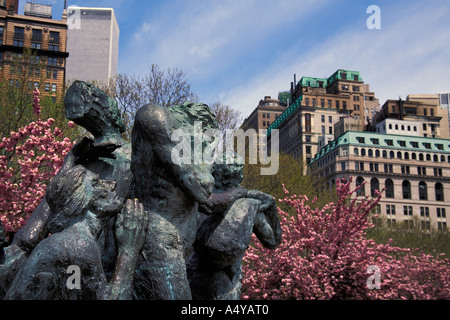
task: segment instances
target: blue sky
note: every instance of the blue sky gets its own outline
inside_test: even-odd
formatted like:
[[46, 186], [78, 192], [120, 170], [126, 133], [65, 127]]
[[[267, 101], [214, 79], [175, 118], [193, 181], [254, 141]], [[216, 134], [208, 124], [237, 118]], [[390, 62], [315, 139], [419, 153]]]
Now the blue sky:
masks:
[[[147, 73], [151, 64], [157, 64], [163, 68], [179, 68], [185, 72], [194, 92], [198, 94], [202, 102], [211, 104], [217, 101], [228, 105], [240, 111], [244, 117], [248, 116], [265, 95], [277, 97], [278, 92], [288, 90], [295, 73], [298, 80], [303, 76], [328, 77], [339, 68], [360, 71], [363, 80], [370, 85], [382, 105], [388, 99], [415, 93], [450, 92], [450, 2], [446, 0], [421, 1], [309, 0], [169, 0], [162, 1], [124, 0], [73, 0], [69, 0], [69, 5], [101, 7], [110, 7], [114, 9], [120, 30], [119, 72], [140, 75]], [[381, 30], [369, 30], [365, 24], [370, 15], [366, 13], [367, 7], [372, 4], [379, 5], [381, 12]], [[60, 19], [65, 0], [46, 0], [53, 5], [53, 19]]]

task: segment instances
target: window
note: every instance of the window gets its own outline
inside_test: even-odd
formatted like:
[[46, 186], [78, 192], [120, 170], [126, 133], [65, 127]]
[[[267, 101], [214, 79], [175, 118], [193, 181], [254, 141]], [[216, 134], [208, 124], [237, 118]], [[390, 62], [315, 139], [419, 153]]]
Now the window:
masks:
[[435, 168], [433, 169], [434, 173], [434, 176], [438, 176], [442, 177], [442, 168]]
[[320, 100], [321, 107], [325, 107], [325, 100], [323, 99]]
[[387, 145], [392, 146], [393, 146], [393, 140], [387, 139], [385, 141]]
[[413, 148], [418, 148], [419, 146], [418, 142], [414, 141], [411, 141], [411, 144]]
[[360, 143], [364, 144], [365, 142], [365, 138], [363, 137], [356, 137], [356, 138], [358, 142], [359, 143]]
[[340, 108], [340, 104], [339, 100], [336, 100], [336, 108]]
[[410, 166], [405, 165], [401, 165], [401, 173], [404, 174], [410, 174]]
[[324, 135], [326, 132], [326, 127], [324, 126], [322, 126], [322, 131], [321, 131]]
[[321, 115], [321, 122], [325, 122], [325, 115]]
[[50, 91], [50, 83], [45, 83], [45, 91], [48, 92]]
[[371, 138], [372, 143], [376, 145], [379, 145], [379, 139], [377, 138]]
[[264, 119], [265, 117], [266, 119], [266, 113], [262, 113]]
[[413, 215], [413, 210], [412, 206], [404, 206], [404, 215], [408, 215], [411, 216]]
[[327, 104], [328, 102], [328, 107], [331, 108], [332, 106], [332, 100], [328, 99]]
[[387, 173], [393, 173], [393, 165], [391, 164], [384, 164], [384, 171]]
[[359, 187], [357, 191], [356, 192], [357, 196], [365, 196], [365, 192], [364, 179], [361, 177], [357, 177], [356, 182], [356, 187]]
[[306, 154], [311, 154], [311, 146], [308, 146], [307, 144], [306, 149]]
[[3, 40], [4, 30], [4, 26], [0, 26], [0, 45], [3, 45]]
[[435, 184], [435, 195], [436, 201], [444, 201], [444, 194], [443, 185], [439, 182]]
[[331, 116], [328, 117], [328, 122], [331, 123], [333, 122], [333, 117]]
[[354, 151], [353, 152], [355, 156], [358, 156], [359, 155], [359, 151], [358, 148], [354, 148]]
[[420, 166], [416, 169], [418, 169], [418, 175], [426, 175], [426, 167], [420, 167]]
[[386, 205], [386, 214], [396, 215], [394, 214], [396, 214], [395, 205]]
[[53, 57], [48, 57], [48, 65], [55, 66], [57, 65], [57, 58]]
[[305, 105], [308, 106], [309, 106], [309, 98], [305, 98]]
[[346, 163], [345, 162], [341, 162], [341, 171], [345, 171], [346, 169]]
[[429, 207], [420, 207], [420, 216], [423, 217], [429, 217]]
[[403, 199], [411, 199], [411, 185], [409, 181], [408, 180], [404, 180], [402, 184], [402, 191]]
[[59, 32], [51, 31], [50, 30], [49, 43], [54, 44], [59, 44], [60, 42], [60, 34]]
[[406, 141], [399, 140], [398, 143], [401, 147], [406, 147]]
[[379, 182], [377, 178], [372, 178], [370, 183], [371, 189], [371, 195], [372, 197], [376, 197], [377, 195], [377, 191], [379, 191]]
[[316, 104], [316, 100], [314, 97], [312, 100], [312, 106], [314, 106], [315, 108]]
[[419, 199], [422, 200], [428, 200], [427, 186], [425, 182], [423, 181], [422, 180], [419, 184]]
[[445, 230], [447, 229], [447, 225], [446, 222], [439, 222], [437, 223], [438, 229], [439, 230]]
[[387, 151], [385, 150], [383, 150], [382, 153], [383, 158], [387, 158]]
[[446, 209], [444, 208], [436, 208], [436, 213], [438, 218], [445, 218], [446, 216]]
[[34, 42], [40, 42], [38, 43], [42, 42], [42, 30], [36, 29], [32, 29], [32, 36], [31, 41]]
[[329, 134], [333, 134], [333, 127], [330, 126], [329, 129]]
[[394, 185], [392, 180], [390, 179], [386, 179], [385, 184], [385, 194], [386, 198], [394, 198]]
[[311, 136], [309, 135], [305, 135], [305, 142], [310, 143], [311, 141]]

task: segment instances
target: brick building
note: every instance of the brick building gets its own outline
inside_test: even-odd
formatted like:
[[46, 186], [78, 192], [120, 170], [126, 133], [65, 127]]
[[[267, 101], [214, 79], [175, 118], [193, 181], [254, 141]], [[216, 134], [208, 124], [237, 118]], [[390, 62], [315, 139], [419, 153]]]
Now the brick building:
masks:
[[279, 129], [280, 145], [280, 151], [304, 160], [306, 165], [319, 150], [319, 138], [325, 135], [333, 138], [334, 132], [334, 126], [342, 117], [353, 117], [359, 125], [359, 130], [363, 130], [365, 126], [369, 125], [373, 114], [379, 110], [379, 103], [374, 94], [370, 90], [369, 85], [364, 83], [359, 72], [339, 69], [328, 78], [303, 77], [297, 82], [295, 78], [291, 86], [291, 98], [293, 103], [268, 128], [268, 135], [274, 129]]
[[[15, 65], [14, 60], [22, 56], [25, 48], [29, 48], [37, 56], [34, 62], [35, 66], [27, 67], [27, 81], [30, 88], [35, 87], [39, 87], [41, 91], [51, 95], [55, 100], [59, 93], [63, 92], [65, 81], [65, 67], [68, 54], [66, 46], [67, 24], [67, 20], [64, 12], [61, 20], [54, 20], [52, 17], [52, 6], [44, 5], [28, 2], [25, 6], [24, 15], [18, 15], [18, 0], [13, 1], [9, 0], [0, 0], [0, 60], [1, 74], [4, 79], [10, 79], [11, 84], [14, 84], [14, 76], [19, 72], [24, 71], [23, 67]], [[38, 66], [45, 65], [44, 75]]]

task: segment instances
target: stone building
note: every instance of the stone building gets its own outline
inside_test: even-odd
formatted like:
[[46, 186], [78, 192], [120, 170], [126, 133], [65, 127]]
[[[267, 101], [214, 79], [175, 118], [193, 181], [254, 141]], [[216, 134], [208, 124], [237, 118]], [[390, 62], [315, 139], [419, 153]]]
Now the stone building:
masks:
[[379, 103], [374, 94], [370, 90], [369, 85], [364, 83], [359, 72], [339, 69], [328, 78], [321, 78], [303, 77], [297, 82], [291, 83], [291, 96], [293, 103], [268, 127], [268, 135], [274, 129], [279, 129], [280, 145], [280, 151], [304, 160], [305, 164], [309, 163], [319, 149], [319, 140], [323, 135], [334, 136], [334, 126], [342, 117], [352, 117], [356, 119], [359, 130], [363, 130], [365, 126], [369, 125], [373, 114], [379, 110]]
[[67, 61], [67, 80], [71, 81], [75, 80], [94, 81], [101, 83], [108, 83], [109, 80], [117, 75], [118, 67], [119, 41], [119, 29], [113, 8], [100, 8], [80, 7], [70, 6], [68, 9], [68, 15], [69, 27], [67, 39], [67, 44], [70, 55]]
[[[35, 69], [28, 68], [27, 82], [31, 90], [34, 86], [40, 88], [55, 99], [59, 94], [63, 92], [65, 81], [66, 59], [68, 55], [66, 44], [67, 26], [67, 19], [64, 11], [61, 20], [56, 20], [52, 18], [52, 7], [48, 5], [44, 5], [30, 2], [25, 3], [24, 15], [18, 15], [18, 0], [0, 0], [0, 68], [1, 76], [5, 79], [10, 79], [11, 84], [15, 84], [13, 78], [22, 68], [15, 65], [14, 61], [16, 57], [21, 57], [26, 47], [30, 49], [36, 54]], [[43, 75], [38, 67], [41, 63], [45, 64], [45, 75]]]
[[404, 100], [400, 99], [396, 100], [389, 99], [383, 105], [380, 111], [374, 115], [372, 126], [374, 131], [382, 133], [402, 134], [429, 137], [442, 138], [449, 139], [449, 126], [448, 111], [440, 106], [439, 95], [431, 95], [417, 94], [415, 95], [410, 95]]
[[264, 99], [260, 100], [257, 107], [253, 111], [244, 121], [241, 127], [245, 130], [250, 128], [255, 129], [258, 133], [259, 129], [266, 129], [283, 113], [286, 108], [286, 103], [281, 102], [277, 99], [271, 98], [271, 96], [265, 96]]
[[352, 177], [352, 187], [364, 185], [357, 193], [357, 197], [376, 196], [375, 190], [385, 189], [376, 211], [384, 217], [388, 226], [403, 221], [410, 225], [419, 224], [422, 229], [444, 229], [448, 227], [449, 223], [450, 206], [448, 202], [450, 198], [450, 139], [445, 139], [419, 136], [390, 134], [373, 132], [348, 131], [322, 148], [311, 161], [308, 168], [310, 173], [314, 173], [323, 178], [327, 187], [333, 187], [338, 179], [347, 180]]

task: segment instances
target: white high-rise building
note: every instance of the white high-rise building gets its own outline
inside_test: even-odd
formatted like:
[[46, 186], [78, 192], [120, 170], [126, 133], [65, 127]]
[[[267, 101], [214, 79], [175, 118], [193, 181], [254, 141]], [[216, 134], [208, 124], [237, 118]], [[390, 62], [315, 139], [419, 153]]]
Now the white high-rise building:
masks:
[[68, 26], [67, 39], [67, 47], [69, 54], [66, 67], [66, 79], [69, 81], [77, 80], [94, 81], [106, 83], [117, 74], [118, 64], [119, 38], [119, 29], [113, 8], [94, 8], [70, 6], [67, 10], [67, 22]]

